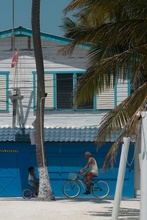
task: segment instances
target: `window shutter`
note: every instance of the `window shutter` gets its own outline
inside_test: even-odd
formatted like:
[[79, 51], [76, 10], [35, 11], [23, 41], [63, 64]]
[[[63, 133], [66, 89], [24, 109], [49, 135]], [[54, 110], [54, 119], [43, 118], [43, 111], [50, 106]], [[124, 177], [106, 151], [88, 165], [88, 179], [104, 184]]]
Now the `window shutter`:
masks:
[[4, 74], [0, 74], [0, 111], [6, 111], [7, 109], [7, 102], [8, 100], [7, 95], [6, 80], [6, 75]]
[[[49, 109], [53, 109], [54, 107], [54, 103], [53, 98], [54, 98], [53, 94], [54, 88], [53, 78], [53, 74], [49, 74], [45, 73], [44, 77], [45, 81], [45, 93], [47, 93], [47, 97], [45, 99], [45, 110]], [[37, 102], [37, 75], [35, 72], [35, 83], [34, 81], [35, 85], [34, 83], [35, 87], [35, 97], [34, 106], [36, 110]]]
[[119, 78], [117, 84], [117, 105], [119, 105], [124, 99], [128, 97], [128, 80], [125, 80], [121, 78]]
[[[91, 100], [87, 100], [86, 102], [79, 105], [77, 105], [77, 109], [93, 109], [93, 99]], [[78, 81], [83, 74], [77, 74], [77, 83]]]
[[73, 99], [72, 95], [73, 89], [73, 74], [57, 74], [57, 95], [56, 93], [57, 99], [57, 109], [72, 109], [73, 105]]
[[96, 96], [97, 105], [97, 109], [113, 109], [114, 107], [115, 100], [114, 99], [114, 95], [113, 80], [113, 75], [111, 78], [111, 87], [103, 92]]
[[53, 95], [54, 89], [53, 78], [53, 74], [45, 74], [45, 91], [47, 94], [47, 96], [45, 100], [45, 109], [52, 109], [54, 108], [54, 104], [53, 97], [54, 97]]

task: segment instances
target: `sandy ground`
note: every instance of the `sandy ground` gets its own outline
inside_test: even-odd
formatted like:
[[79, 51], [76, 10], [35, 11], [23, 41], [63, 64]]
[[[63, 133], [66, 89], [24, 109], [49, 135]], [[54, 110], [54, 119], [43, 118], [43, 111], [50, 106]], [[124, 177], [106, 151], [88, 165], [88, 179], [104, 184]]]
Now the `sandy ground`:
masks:
[[[81, 198], [72, 200], [64, 198], [56, 198], [56, 201], [42, 202], [35, 199], [27, 200], [20, 198], [0, 198], [0, 220], [110, 220], [112, 215], [113, 205], [114, 201], [109, 199], [105, 200], [101, 200], [86, 198]], [[123, 201], [122, 199], [119, 212], [119, 219], [135, 220], [139, 220], [140, 203], [140, 199], [128, 199]]]

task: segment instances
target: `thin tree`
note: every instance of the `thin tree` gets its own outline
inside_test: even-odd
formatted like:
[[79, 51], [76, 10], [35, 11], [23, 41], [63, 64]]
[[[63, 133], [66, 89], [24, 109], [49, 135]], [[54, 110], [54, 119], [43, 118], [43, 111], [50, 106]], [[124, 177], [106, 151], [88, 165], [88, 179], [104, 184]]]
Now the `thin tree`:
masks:
[[38, 167], [39, 177], [39, 192], [38, 199], [47, 201], [49, 200], [53, 200], [55, 199], [51, 188], [50, 182], [47, 165], [46, 160], [44, 142], [44, 112], [45, 96], [46, 98], [45, 91], [44, 74], [44, 70], [43, 57], [41, 44], [40, 29], [40, 0], [32, 0], [32, 28], [33, 40], [35, 59], [36, 63], [37, 77], [37, 100], [36, 121], [35, 125], [36, 131], [36, 154]]
[[105, 169], [109, 165], [113, 166], [117, 154], [117, 150], [120, 145], [123, 136], [127, 136], [131, 137], [135, 132], [138, 121], [137, 112], [142, 110], [146, 104], [147, 100], [147, 0], [136, 0], [135, 2], [131, 0], [102, 0], [104, 1], [98, 0], [74, 0], [64, 9], [65, 13], [76, 10], [75, 11], [74, 21], [67, 17], [64, 18], [63, 28], [65, 32], [65, 36], [73, 39], [73, 42], [61, 49], [63, 54], [71, 53], [76, 45], [88, 42], [91, 47], [88, 54], [88, 68], [86, 72], [80, 80], [77, 86], [77, 102], [80, 103], [93, 97], [95, 92], [100, 93], [111, 86], [111, 77], [112, 75], [115, 83], [120, 76], [125, 80], [130, 73], [132, 88], [134, 92], [119, 105], [107, 114], [100, 123], [96, 142], [98, 146], [102, 146], [106, 142], [107, 138], [118, 133], [118, 137], [107, 154], [104, 166]]

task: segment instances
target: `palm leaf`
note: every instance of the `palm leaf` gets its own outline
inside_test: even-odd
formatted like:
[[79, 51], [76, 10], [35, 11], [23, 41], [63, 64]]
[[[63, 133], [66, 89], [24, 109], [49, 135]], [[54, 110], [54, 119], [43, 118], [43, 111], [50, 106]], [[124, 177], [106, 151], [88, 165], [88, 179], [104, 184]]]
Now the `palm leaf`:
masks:
[[147, 0], [138, 0], [134, 1], [130, 0], [74, 0], [66, 7], [65, 13], [73, 11], [75, 12], [74, 16], [75, 20], [74, 22], [70, 21], [64, 23], [65, 37], [67, 33], [67, 36], [73, 39], [72, 43], [63, 48], [64, 54], [72, 53], [76, 45], [83, 44], [88, 42], [90, 47], [87, 57], [88, 62], [87, 64], [88, 68], [85, 74], [79, 80], [76, 90], [78, 104], [91, 99], [95, 93], [99, 93], [112, 86], [111, 78], [114, 78], [113, 85], [122, 76], [124, 80], [129, 74], [133, 83], [133, 88], [135, 92], [109, 113], [102, 119], [100, 125], [96, 142], [98, 146], [103, 145], [109, 137], [117, 135], [118, 137], [110, 149], [105, 159], [104, 169], [110, 165], [113, 166], [116, 158], [118, 148], [124, 136], [132, 136], [135, 132], [137, 126], [139, 122], [136, 116], [137, 111], [141, 111], [147, 100], [147, 76], [146, 72], [147, 66], [147, 4]]
[[[111, 76], [112, 74], [114, 79], [119, 77], [120, 71], [121, 69], [121, 74], [125, 80], [127, 76], [129, 68], [130, 70], [134, 75], [140, 71], [142, 65], [143, 70], [144, 68], [143, 66], [147, 64], [146, 57], [147, 56], [143, 56], [147, 51], [147, 45], [143, 45], [140, 47], [129, 50], [127, 50], [119, 54], [97, 61], [95, 60], [97, 56], [91, 57], [92, 62], [91, 67], [88, 68], [85, 75], [82, 76], [77, 86], [77, 102], [80, 103], [84, 102], [87, 99], [91, 99], [95, 93], [95, 92], [100, 93], [111, 86], [110, 81]], [[106, 86], [105, 88], [104, 83], [105, 81]], [[134, 68], [133, 72], [132, 68]]]
[[113, 136], [118, 135], [118, 137], [110, 149], [105, 159], [104, 165], [103, 167], [105, 170], [108, 166], [108, 165], [110, 161], [112, 168], [113, 166], [116, 158], [117, 152], [118, 149], [123, 137], [125, 136], [129, 136], [130, 138], [134, 133], [135, 135], [136, 126], [138, 122], [137, 112], [142, 110], [147, 100], [147, 83], [145, 83], [134, 92], [131, 96], [127, 98], [114, 109], [105, 116], [104, 117], [101, 122], [100, 125], [98, 132], [98, 133], [96, 142], [98, 147], [102, 145], [106, 142], [108, 137], [112, 137]]
[[[129, 13], [129, 17], [135, 15], [133, 14], [141, 15], [143, 12], [143, 15], [147, 15], [147, 4], [146, 0], [136, 0], [135, 2], [131, 0], [90, 0], [72, 0], [71, 2], [64, 10], [65, 13], [76, 10], [81, 10], [86, 12], [84, 13], [90, 12], [92, 11], [93, 13], [98, 14], [94, 9], [97, 9], [101, 8], [105, 14], [110, 15], [108, 16], [114, 20], [114, 18], [117, 16], [118, 17], [122, 16], [120, 15], [127, 16]], [[94, 10], [94, 13], [93, 11]]]

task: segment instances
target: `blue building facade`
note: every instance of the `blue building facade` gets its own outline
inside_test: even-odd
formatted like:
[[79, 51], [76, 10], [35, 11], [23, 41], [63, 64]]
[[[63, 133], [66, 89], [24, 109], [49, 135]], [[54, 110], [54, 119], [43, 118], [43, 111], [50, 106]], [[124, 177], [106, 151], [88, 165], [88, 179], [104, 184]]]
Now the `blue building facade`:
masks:
[[[87, 162], [84, 156], [85, 151], [90, 151], [98, 163], [99, 171], [98, 179], [104, 180], [110, 185], [110, 190], [109, 199], [114, 197], [117, 178], [119, 164], [119, 160], [121, 148], [118, 152], [117, 159], [115, 165], [113, 169], [110, 168], [104, 173], [101, 172], [105, 157], [108, 151], [112, 144], [111, 142], [107, 142], [107, 143], [98, 149], [97, 148], [94, 142], [87, 141], [70, 141], [64, 142], [55, 141], [51, 142], [47, 141], [45, 143], [45, 151], [47, 162], [49, 175], [51, 183], [52, 188], [56, 197], [64, 197], [62, 190], [63, 184], [68, 178], [69, 172], [78, 172]], [[16, 138], [16, 141], [9, 141], [1, 142], [0, 155], [0, 196], [3, 197], [21, 197], [22, 190], [28, 186], [28, 166], [34, 166], [36, 171], [36, 175], [38, 175], [37, 165], [36, 158], [36, 149], [35, 145], [31, 145], [27, 135], [26, 140], [22, 142], [20, 139]], [[134, 164], [128, 165], [131, 160], [134, 153], [134, 144], [130, 144], [129, 155], [127, 161], [127, 165], [125, 175], [122, 197], [134, 198]], [[83, 197], [84, 188], [81, 191], [80, 197]]]

